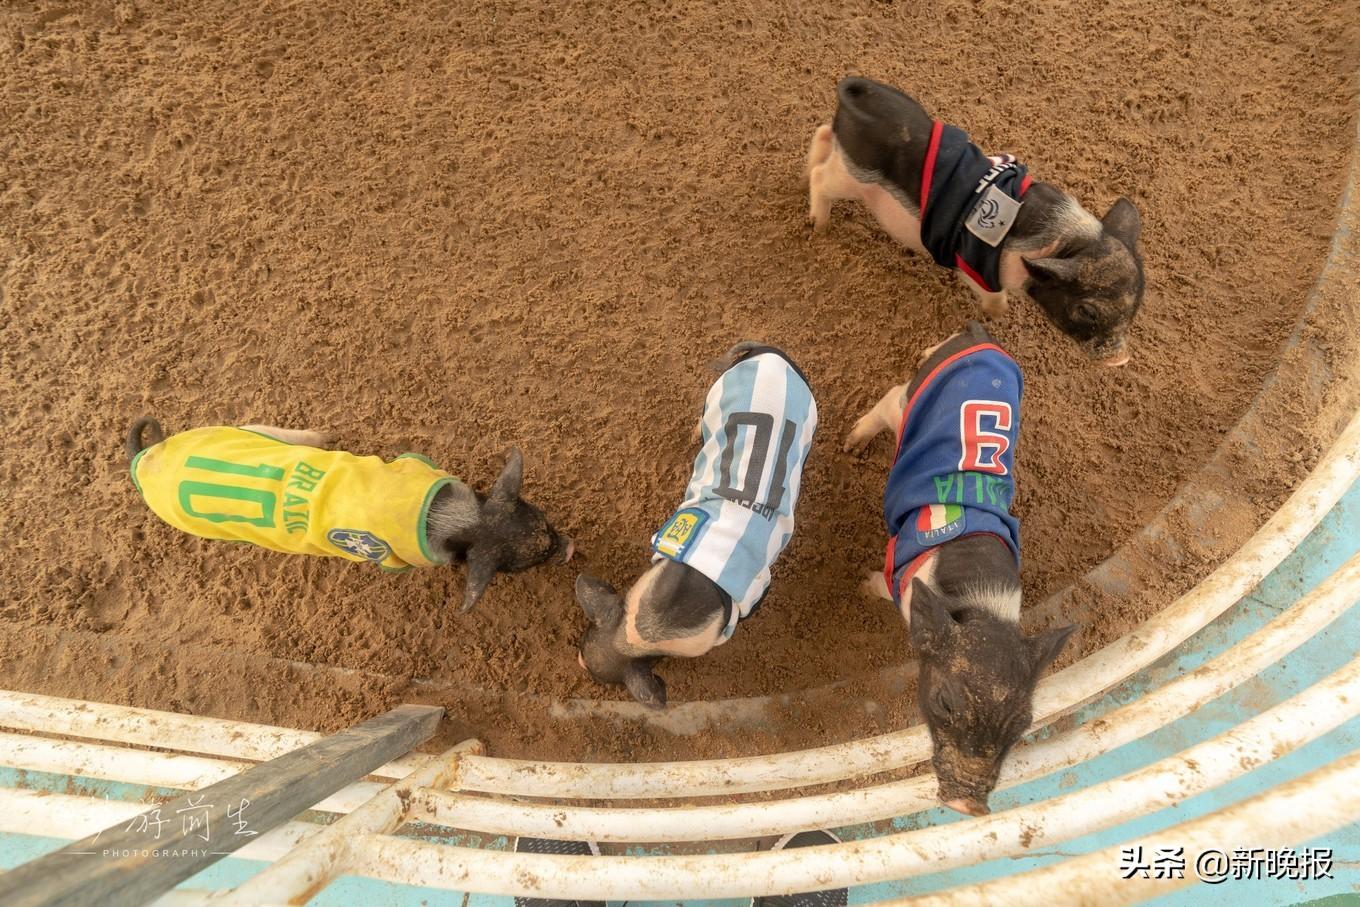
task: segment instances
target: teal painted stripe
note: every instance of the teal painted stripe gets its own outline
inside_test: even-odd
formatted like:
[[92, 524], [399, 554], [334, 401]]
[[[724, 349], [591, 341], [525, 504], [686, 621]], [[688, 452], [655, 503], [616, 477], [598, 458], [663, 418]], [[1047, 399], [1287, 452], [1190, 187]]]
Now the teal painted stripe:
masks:
[[[313, 907], [353, 907], [360, 904], [366, 907], [460, 907], [464, 902], [463, 894], [415, 886], [395, 885], [368, 879], [346, 876], [338, 879], [307, 903]], [[238, 887], [270, 864], [261, 861], [225, 858], [185, 882], [179, 887], [210, 890]], [[57, 849], [69, 841], [54, 838], [6, 834], [0, 834], [0, 869], [7, 870]]]

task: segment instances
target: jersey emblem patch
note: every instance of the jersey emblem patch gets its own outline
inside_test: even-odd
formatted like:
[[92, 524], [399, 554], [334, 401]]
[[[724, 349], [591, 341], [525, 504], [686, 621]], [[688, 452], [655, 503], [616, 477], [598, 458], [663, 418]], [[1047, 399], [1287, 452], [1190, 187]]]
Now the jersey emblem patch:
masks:
[[965, 509], [961, 505], [951, 504], [935, 504], [924, 506], [918, 511], [915, 530], [917, 543], [924, 547], [934, 546], [957, 537], [963, 533], [966, 523]]
[[342, 551], [374, 563], [381, 563], [391, 556], [392, 550], [389, 544], [372, 533], [362, 530], [340, 529], [330, 529], [326, 537], [329, 542]]
[[689, 508], [678, 511], [658, 532], [652, 545], [656, 551], [666, 557], [679, 560], [683, 557], [689, 545], [696, 537], [699, 530], [709, 518], [709, 514], [701, 509]]
[[983, 196], [965, 221], [965, 225], [968, 231], [990, 246], [995, 247], [1005, 238], [1013, 224], [1020, 209], [1022, 203], [1017, 201], [995, 186], [989, 186]]

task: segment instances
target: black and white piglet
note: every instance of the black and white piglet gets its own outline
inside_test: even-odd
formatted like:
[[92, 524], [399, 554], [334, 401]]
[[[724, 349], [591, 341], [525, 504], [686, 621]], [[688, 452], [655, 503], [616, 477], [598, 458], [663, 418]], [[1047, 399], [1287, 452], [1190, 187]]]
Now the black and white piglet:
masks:
[[863, 78], [847, 78], [838, 85], [838, 105], [832, 122], [816, 129], [808, 156], [810, 219], [818, 231], [825, 228], [835, 199], [859, 199], [895, 240], [962, 274], [989, 315], [1005, 312], [1007, 291], [1021, 291], [1031, 297], [1058, 328], [1080, 344], [1089, 357], [1107, 366], [1128, 362], [1128, 332], [1144, 295], [1143, 262], [1139, 247], [1140, 219], [1134, 204], [1121, 197], [1100, 220], [1055, 185], [1031, 180], [1024, 166], [1009, 155], [987, 156], [960, 129], [932, 119], [917, 101], [894, 88]]
[[652, 537], [653, 564], [622, 597], [605, 581], [583, 575], [577, 579], [576, 595], [590, 622], [579, 648], [579, 660], [597, 682], [624, 685], [639, 702], [658, 709], [666, 704], [666, 688], [652, 669], [663, 656], [697, 657], [729, 639], [738, 621], [752, 614], [770, 585], [770, 568], [792, 536], [803, 467], [817, 424], [817, 408], [805, 376], [781, 350], [746, 341], [735, 346], [713, 366], [719, 377], [708, 392], [697, 433], [702, 443], [682, 505]]
[[896, 431], [897, 448], [884, 496], [889, 538], [884, 568], [867, 582], [870, 592], [897, 602], [919, 656], [918, 700], [933, 743], [933, 758], [941, 802], [963, 813], [982, 816], [1007, 753], [1032, 722], [1032, 695], [1041, 673], [1060, 653], [1073, 625], [1026, 638], [1020, 631], [1019, 521], [1010, 513], [1023, 384], [1019, 367], [975, 321], [964, 330], [927, 353], [912, 381], [892, 388], [854, 427], [844, 447], [861, 452], [880, 431]]
[[488, 495], [481, 494], [415, 453], [389, 461], [328, 449], [328, 437], [319, 432], [258, 425], [201, 427], [166, 437], [155, 419], [141, 418], [132, 425], [125, 441], [132, 477], [148, 506], [165, 522], [188, 533], [214, 539], [248, 542], [280, 552], [340, 557], [396, 570], [466, 561], [467, 575], [462, 611], [472, 610], [497, 572], [516, 572], [553, 560], [570, 561], [573, 542], [551, 526], [541, 510], [520, 498], [524, 464], [520, 452], [513, 449]]

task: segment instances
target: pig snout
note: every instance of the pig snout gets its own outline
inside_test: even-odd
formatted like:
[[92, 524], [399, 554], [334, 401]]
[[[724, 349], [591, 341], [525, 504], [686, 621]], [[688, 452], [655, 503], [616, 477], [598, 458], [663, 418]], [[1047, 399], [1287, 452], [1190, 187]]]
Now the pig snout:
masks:
[[944, 803], [945, 806], [962, 814], [975, 817], [984, 816], [990, 814], [990, 810], [985, 801], [980, 801], [969, 798], [955, 798]]
[[1129, 362], [1131, 357], [1126, 345], [1122, 344], [1113, 352], [1102, 356], [1094, 357], [1097, 364], [1103, 367], [1120, 367], [1125, 365]]
[[955, 751], [937, 755], [945, 757], [936, 761], [939, 800], [949, 808], [969, 816], [981, 816], [989, 814], [988, 798], [996, 783], [1000, 767], [1000, 760], [981, 756], [968, 756]]
[[938, 793], [939, 801], [945, 806], [968, 816], [984, 816], [990, 813], [988, 802], [990, 792], [994, 787], [994, 780], [970, 779], [964, 782], [957, 782], [950, 779], [940, 778]]
[[1128, 363], [1131, 357], [1126, 337], [1119, 336], [1114, 338], [1100, 340], [1083, 344], [1084, 351], [1092, 362], [1103, 367], [1119, 367]]

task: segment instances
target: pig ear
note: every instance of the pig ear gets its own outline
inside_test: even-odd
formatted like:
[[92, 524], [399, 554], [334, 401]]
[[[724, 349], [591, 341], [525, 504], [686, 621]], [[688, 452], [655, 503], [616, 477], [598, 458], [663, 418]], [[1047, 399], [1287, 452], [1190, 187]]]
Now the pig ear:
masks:
[[503, 504], [510, 504], [518, 499], [522, 484], [523, 474], [523, 459], [519, 448], [511, 448], [508, 453], [505, 465], [493, 486], [488, 496], [490, 500]]
[[1141, 231], [1141, 219], [1135, 206], [1127, 198], [1121, 197], [1112, 206], [1102, 219], [1104, 229], [1131, 249], [1135, 247]]
[[667, 697], [665, 683], [652, 672], [650, 667], [643, 660], [633, 660], [625, 672], [624, 682], [631, 695], [639, 702], [648, 707], [659, 710], [666, 706]]
[[482, 596], [497, 571], [497, 558], [489, 546], [473, 546], [467, 552], [467, 575], [464, 601], [461, 611], [465, 614], [474, 608]]
[[915, 577], [912, 581], [910, 607], [910, 635], [913, 646], [923, 654], [938, 655], [947, 649], [948, 640], [956, 625], [946, 606], [946, 600], [931, 587]]
[[1078, 628], [1075, 624], [1048, 631], [1037, 636], [1029, 638], [1026, 642], [1030, 650], [1033, 664], [1033, 672], [1036, 677], [1041, 673], [1056, 659], [1070, 635]]
[[1022, 259], [1027, 270], [1031, 277], [1040, 283], [1071, 282], [1077, 280], [1080, 265], [1075, 258], [1050, 257], [1039, 259]]
[[575, 588], [576, 598], [592, 624], [603, 629], [611, 629], [619, 622], [623, 612], [620, 599], [614, 587], [605, 581], [581, 573], [576, 581]]

